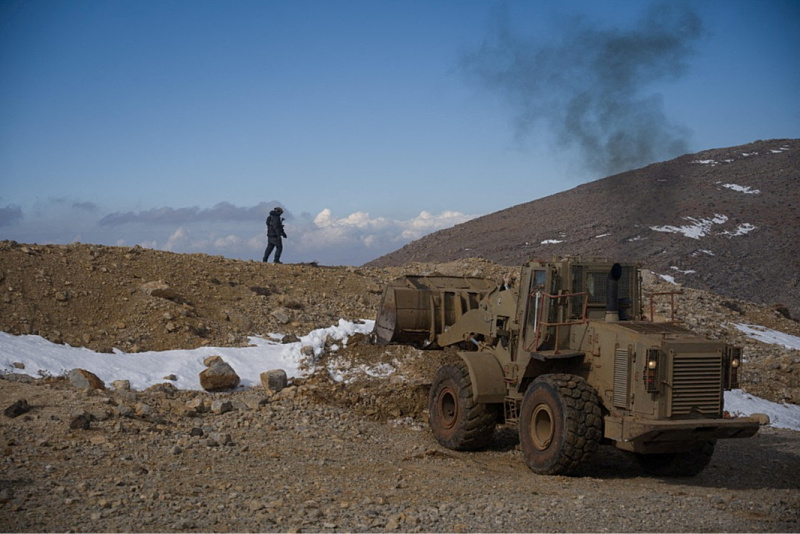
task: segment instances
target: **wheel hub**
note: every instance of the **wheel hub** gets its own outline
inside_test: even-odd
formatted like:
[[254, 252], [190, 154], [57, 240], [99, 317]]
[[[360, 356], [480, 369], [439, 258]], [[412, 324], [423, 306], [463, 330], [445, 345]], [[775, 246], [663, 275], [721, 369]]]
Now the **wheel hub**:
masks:
[[456, 393], [451, 388], [443, 388], [440, 392], [437, 401], [438, 410], [441, 417], [441, 423], [444, 428], [452, 428], [455, 424], [458, 418], [458, 405]]
[[539, 450], [546, 450], [551, 444], [554, 434], [554, 419], [552, 411], [546, 404], [540, 404], [535, 407], [531, 416], [530, 434], [532, 439], [533, 445]]

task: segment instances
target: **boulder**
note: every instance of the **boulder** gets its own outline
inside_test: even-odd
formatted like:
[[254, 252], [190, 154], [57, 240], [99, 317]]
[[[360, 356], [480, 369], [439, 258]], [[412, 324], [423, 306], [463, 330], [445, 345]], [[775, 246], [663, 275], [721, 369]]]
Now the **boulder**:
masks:
[[90, 389], [105, 390], [105, 383], [94, 374], [86, 370], [77, 368], [72, 370], [67, 374], [67, 378], [74, 387], [82, 389]]
[[232, 367], [220, 358], [200, 373], [200, 383], [204, 390], [209, 391], [220, 391], [233, 389], [238, 386], [240, 382], [240, 378], [235, 372]]

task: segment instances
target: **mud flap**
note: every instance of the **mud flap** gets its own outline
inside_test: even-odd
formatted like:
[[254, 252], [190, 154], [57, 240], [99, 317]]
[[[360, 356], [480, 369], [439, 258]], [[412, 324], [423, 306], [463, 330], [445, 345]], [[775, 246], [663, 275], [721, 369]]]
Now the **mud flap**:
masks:
[[506, 395], [506, 388], [503, 370], [496, 357], [492, 353], [470, 352], [458, 352], [458, 354], [466, 364], [469, 372], [475, 402], [488, 404], [504, 402]]

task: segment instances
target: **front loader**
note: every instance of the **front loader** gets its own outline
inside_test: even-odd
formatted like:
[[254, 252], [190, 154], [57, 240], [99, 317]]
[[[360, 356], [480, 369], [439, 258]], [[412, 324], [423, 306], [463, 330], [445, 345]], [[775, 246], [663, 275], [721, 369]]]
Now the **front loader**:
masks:
[[645, 470], [663, 476], [694, 476], [708, 465], [717, 439], [753, 436], [760, 426], [754, 418], [725, 418], [723, 390], [736, 388], [742, 349], [700, 337], [671, 321], [659, 323], [644, 319], [639, 265], [634, 264], [567, 258], [548, 262], [530, 261], [522, 266], [517, 284], [500, 286], [487, 279], [459, 277], [404, 277], [386, 288], [373, 332], [378, 343], [402, 343], [430, 349], [457, 346], [460, 361], [442, 366], [435, 375], [429, 395], [429, 420], [434, 437], [443, 445], [454, 450], [476, 450], [490, 444], [497, 423], [517, 424], [522, 453], [529, 468], [538, 474], [569, 474], [590, 458], [604, 441], [634, 454]]

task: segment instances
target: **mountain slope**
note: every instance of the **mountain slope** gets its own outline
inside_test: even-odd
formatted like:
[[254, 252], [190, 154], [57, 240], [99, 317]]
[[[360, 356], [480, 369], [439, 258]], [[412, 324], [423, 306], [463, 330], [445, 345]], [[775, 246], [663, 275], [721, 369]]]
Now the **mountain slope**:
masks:
[[[592, 256], [639, 262], [660, 274], [672, 276], [680, 284], [770, 305], [779, 303], [787, 307], [795, 318], [800, 316], [800, 253], [796, 250], [800, 239], [800, 139], [760, 141], [736, 147], [708, 150], [598, 180], [555, 195], [519, 205], [429, 235], [365, 265], [372, 267], [400, 265], [415, 261], [440, 262], [469, 257], [480, 257], [507, 265], [519, 264], [530, 258], [547, 258], [564, 255]], [[509, 191], [509, 200], [522, 193]]]

